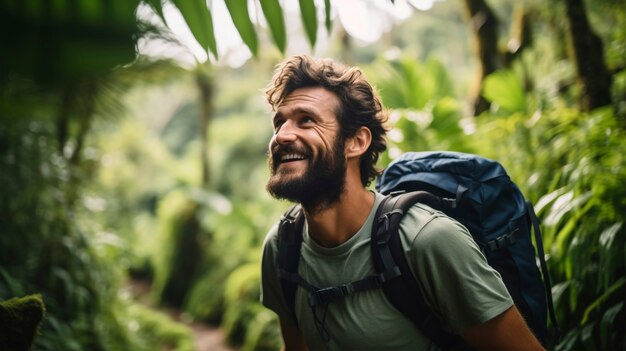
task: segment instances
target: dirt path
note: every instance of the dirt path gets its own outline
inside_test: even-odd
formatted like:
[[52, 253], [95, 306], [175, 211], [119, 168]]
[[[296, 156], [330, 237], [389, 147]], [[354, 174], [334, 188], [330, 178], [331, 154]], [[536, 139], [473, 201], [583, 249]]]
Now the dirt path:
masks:
[[[195, 339], [195, 351], [238, 351], [226, 343], [224, 334], [221, 329], [199, 322], [188, 322], [181, 318], [181, 312], [174, 309], [167, 309], [159, 308], [158, 310], [168, 314], [173, 319], [188, 326], [193, 332]], [[128, 282], [126, 288], [137, 301], [146, 305], [150, 305], [147, 300], [148, 293], [150, 289], [150, 283], [145, 281], [133, 280]]]
[[234, 351], [236, 350], [226, 345], [224, 341], [224, 336], [223, 332], [219, 329], [210, 327], [203, 324], [197, 323], [193, 323], [191, 326], [195, 336], [195, 345], [196, 351]]

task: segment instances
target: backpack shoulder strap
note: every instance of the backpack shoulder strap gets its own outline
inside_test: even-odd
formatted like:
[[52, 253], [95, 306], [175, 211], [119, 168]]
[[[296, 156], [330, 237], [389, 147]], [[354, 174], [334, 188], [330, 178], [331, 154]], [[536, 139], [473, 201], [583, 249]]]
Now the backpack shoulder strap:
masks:
[[549, 315], [553, 328], [557, 345], [561, 340], [561, 331], [556, 317], [552, 295], [551, 289], [552, 287], [543, 247], [543, 244], [539, 221], [537, 217], [532, 204], [528, 201], [526, 201], [527, 214], [533, 227], [537, 252], [537, 255], [539, 259], [541, 269], [541, 273], [543, 277]]
[[447, 349], [454, 345], [458, 342], [458, 337], [446, 332], [438, 319], [426, 303], [406, 259], [398, 231], [400, 222], [405, 213], [418, 202], [424, 203], [434, 208], [440, 208], [444, 205], [438, 197], [427, 192], [417, 191], [408, 193], [397, 194], [393, 193], [385, 198], [377, 210], [375, 221], [373, 225], [371, 242], [372, 254], [375, 268], [378, 273], [396, 268], [402, 273], [399, 277], [385, 282], [382, 286], [384, 293], [391, 304], [413, 322], [422, 333], [443, 349]]
[[304, 221], [304, 216], [300, 205], [293, 205], [280, 219], [278, 231], [278, 249], [279, 253], [278, 260], [278, 273], [281, 285], [282, 293], [285, 300], [294, 320], [297, 324], [297, 319], [295, 313], [295, 298], [298, 285], [297, 280], [289, 277], [297, 277], [300, 257], [300, 251], [302, 243], [302, 232]]

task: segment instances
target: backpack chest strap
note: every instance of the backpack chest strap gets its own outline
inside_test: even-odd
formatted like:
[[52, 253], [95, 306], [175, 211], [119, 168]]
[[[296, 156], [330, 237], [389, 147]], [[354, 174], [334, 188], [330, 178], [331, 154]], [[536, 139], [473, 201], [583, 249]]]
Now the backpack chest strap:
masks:
[[308, 291], [308, 304], [312, 312], [314, 324], [322, 340], [326, 342], [330, 341], [331, 335], [325, 324], [329, 304], [339, 299], [344, 298], [356, 293], [381, 287], [384, 282], [400, 275], [400, 271], [396, 266], [396, 271], [388, 272], [381, 274], [371, 275], [363, 279], [353, 282], [336, 286], [322, 288], [318, 288], [309, 283], [296, 272], [290, 272], [284, 269], [279, 268], [278, 274], [281, 281], [290, 283], [293, 288], [290, 304], [291, 311], [295, 321], [298, 321], [295, 312], [295, 289], [298, 285]]
[[398, 277], [401, 273], [398, 267], [395, 267], [382, 273], [371, 275], [359, 280], [352, 282], [335, 286], [320, 288], [316, 287], [308, 282], [297, 273], [289, 272], [283, 269], [279, 269], [279, 278], [298, 285], [308, 292], [308, 302], [310, 307], [328, 304], [338, 299], [360, 292], [381, 287], [386, 281]]

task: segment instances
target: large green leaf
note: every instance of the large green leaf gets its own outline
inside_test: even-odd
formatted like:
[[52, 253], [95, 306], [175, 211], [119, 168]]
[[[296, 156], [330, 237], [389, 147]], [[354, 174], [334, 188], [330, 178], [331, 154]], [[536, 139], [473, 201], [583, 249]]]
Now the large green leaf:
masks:
[[238, 31], [242, 39], [255, 57], [258, 51], [257, 34], [248, 12], [247, 0], [225, 0], [225, 3], [229, 11], [234, 24]]
[[[615, 318], [621, 313], [624, 306], [624, 301], [618, 303], [607, 309], [602, 317], [600, 327], [600, 331], [601, 345], [611, 345], [610, 338], [614, 335], [620, 334], [619, 332], [615, 332]], [[624, 343], [622, 340], [622, 346]]]
[[213, 53], [216, 59], [218, 55], [213, 26], [212, 16], [211, 11], [207, 8], [205, 0], [172, 0], [178, 9], [179, 9], [187, 24], [196, 39], [204, 49], [209, 49], [211, 53]]
[[581, 324], [585, 324], [589, 320], [591, 313], [595, 310], [599, 309], [603, 302], [607, 301], [610, 298], [617, 292], [619, 292], [622, 287], [626, 285], [626, 277], [622, 277], [608, 288], [604, 293], [589, 305], [586, 309], [581, 320]]
[[279, 50], [284, 54], [286, 46], [286, 34], [284, 18], [282, 8], [277, 0], [260, 0], [262, 10], [270, 28], [272, 35], [274, 41]]
[[488, 100], [495, 103], [509, 112], [526, 112], [526, 98], [521, 83], [515, 74], [511, 71], [505, 70], [501, 70], [493, 73], [486, 77], [484, 82], [484, 86], [482, 94]]
[[431, 94], [430, 98], [434, 99], [446, 97], [451, 97], [455, 96], [454, 85], [448, 74], [446, 69], [442, 62], [431, 57], [426, 62], [424, 67], [428, 76], [431, 77], [431, 82], [432, 86], [430, 90]]
[[424, 108], [429, 99], [430, 95], [427, 91], [426, 87], [430, 85], [426, 83], [432, 78], [424, 75], [425, 70], [422, 64], [417, 61], [409, 59], [402, 59], [402, 60], [394, 62], [392, 64], [402, 79], [401, 81], [397, 82], [391, 84], [398, 84], [401, 82], [404, 89], [403, 95], [405, 99], [405, 104], [409, 107], [420, 110]]
[[379, 88], [385, 104], [389, 108], [407, 108], [419, 110], [423, 110], [426, 106], [428, 102], [444, 96], [444, 94], [437, 95], [438, 91], [446, 90], [440, 86], [449, 80], [443, 74], [436, 69], [441, 67], [433, 61], [426, 65], [412, 58], [402, 58], [404, 59], [391, 60], [384, 63], [378, 74], [381, 78], [375, 82]]
[[330, 35], [331, 29], [332, 31], [331, 12], [331, 7], [330, 0], [325, 0], [325, 23], [327, 31]]
[[318, 26], [317, 17], [317, 10], [314, 3], [314, 0], [299, 0], [302, 20], [304, 28], [310, 43], [312, 47], [315, 46], [317, 33], [317, 24]]

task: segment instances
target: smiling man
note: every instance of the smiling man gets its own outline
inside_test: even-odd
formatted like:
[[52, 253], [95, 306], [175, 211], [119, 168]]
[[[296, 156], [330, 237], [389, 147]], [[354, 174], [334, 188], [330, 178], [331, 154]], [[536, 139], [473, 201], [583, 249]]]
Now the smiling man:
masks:
[[[274, 133], [269, 146], [269, 165], [271, 173], [266, 190], [275, 197], [300, 204], [304, 218], [296, 274], [291, 274], [281, 270], [279, 262], [290, 247], [281, 243], [278, 223], [270, 230], [264, 243], [262, 266], [262, 303], [278, 314], [285, 350], [438, 350], [437, 346], [387, 301], [382, 289], [376, 288], [346, 294], [331, 301], [317, 301], [311, 291], [352, 283], [374, 275], [370, 246], [370, 234], [377, 208], [384, 196], [366, 188], [379, 173], [375, 166], [381, 152], [385, 151], [386, 115], [375, 91], [358, 68], [343, 66], [333, 61], [316, 59], [306, 56], [294, 56], [279, 65], [266, 93], [268, 101], [275, 113], [273, 117]], [[466, 345], [485, 350], [542, 350], [514, 305], [498, 273], [490, 267], [465, 228], [445, 215], [422, 204], [417, 204], [402, 218], [400, 234], [407, 259], [428, 304], [449, 331], [460, 336]], [[293, 299], [284, 295], [285, 280], [298, 284]]]
[[[345, 176], [346, 161], [340, 140], [335, 134], [338, 129], [338, 121], [334, 116], [339, 107], [335, 97], [332, 93], [320, 87], [305, 87], [293, 92], [284, 99], [273, 120], [276, 135], [270, 149], [270, 164], [272, 175], [266, 188], [273, 196], [299, 202], [309, 208], [317, 207], [336, 202], [343, 191]], [[315, 193], [308, 189], [318, 189]]]

